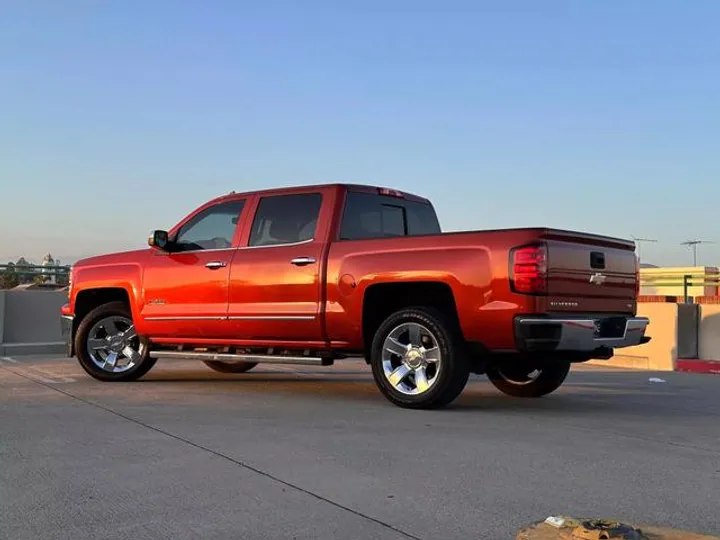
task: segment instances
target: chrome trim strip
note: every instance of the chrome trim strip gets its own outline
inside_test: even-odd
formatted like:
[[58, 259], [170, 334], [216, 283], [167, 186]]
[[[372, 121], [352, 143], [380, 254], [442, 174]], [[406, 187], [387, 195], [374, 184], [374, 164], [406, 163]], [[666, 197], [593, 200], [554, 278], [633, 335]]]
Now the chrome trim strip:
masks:
[[299, 242], [276, 244], [257, 246], [240, 246], [225, 248], [217, 248], [181, 251], [172, 252], [164, 251], [158, 248], [149, 248], [154, 249], [164, 256], [169, 256], [186, 254], [231, 251], [252, 249], [273, 248], [298, 246], [308, 244], [314, 242], [315, 238], [313, 238]]
[[174, 251], [174, 252], [165, 251], [158, 248], [153, 248], [149, 248], [157, 251], [160, 256], [169, 256], [187, 254], [216, 252], [233, 251], [239, 248], [238, 247], [220, 248], [199, 249], [195, 250]]
[[225, 320], [228, 318], [225, 316], [167, 316], [169, 317], [161, 316], [156, 317], [152, 316], [143, 318], [147, 321], [164, 321], [187, 320]]
[[229, 320], [315, 320], [317, 316], [229, 316]]
[[75, 317], [74, 315], [61, 315], [61, 318], [71, 321], [73, 321]]
[[150, 321], [162, 321], [185, 320], [315, 320], [317, 316], [228, 316], [152, 316], [150, 317], [145, 317], [145, 320]]
[[236, 249], [242, 250], [253, 249], [272, 248], [287, 247], [298, 246], [308, 244], [313, 242], [315, 239], [314, 237], [307, 240], [297, 242], [289, 243], [276, 244], [256, 246], [241, 246]]

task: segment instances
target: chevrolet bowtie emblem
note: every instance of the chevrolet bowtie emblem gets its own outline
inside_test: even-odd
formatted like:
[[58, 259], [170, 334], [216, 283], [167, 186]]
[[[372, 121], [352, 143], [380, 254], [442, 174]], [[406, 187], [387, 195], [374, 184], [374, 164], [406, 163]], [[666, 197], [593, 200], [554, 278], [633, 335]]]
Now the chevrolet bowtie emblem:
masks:
[[606, 277], [604, 274], [600, 273], [595, 273], [589, 278], [589, 282], [592, 284], [601, 285], [606, 281]]

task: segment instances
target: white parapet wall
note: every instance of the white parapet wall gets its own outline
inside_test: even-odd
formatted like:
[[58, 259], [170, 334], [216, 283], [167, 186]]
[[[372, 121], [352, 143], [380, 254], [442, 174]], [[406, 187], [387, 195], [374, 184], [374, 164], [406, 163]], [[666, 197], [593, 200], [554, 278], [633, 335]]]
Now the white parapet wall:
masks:
[[63, 291], [33, 290], [6, 290], [0, 292], [0, 355], [7, 356], [29, 354], [50, 354], [63, 352], [65, 348], [61, 332], [60, 317], [60, 308], [67, 300], [67, 292]]

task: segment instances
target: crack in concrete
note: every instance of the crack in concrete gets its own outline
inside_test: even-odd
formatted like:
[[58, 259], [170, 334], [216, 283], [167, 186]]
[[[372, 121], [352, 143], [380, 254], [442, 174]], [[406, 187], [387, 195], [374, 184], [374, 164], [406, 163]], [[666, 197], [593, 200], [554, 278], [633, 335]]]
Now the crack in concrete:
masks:
[[197, 443], [185, 438], [126, 415], [109, 407], [82, 397], [60, 388], [55, 387], [53, 382], [44, 382], [22, 373], [17, 372], [0, 363], [3, 368], [21, 377], [80, 402], [104, 411], [130, 422], [220, 458], [244, 469], [269, 479], [273, 482], [297, 491], [339, 509], [376, 524], [412, 540], [423, 540], [423, 539], [388, 523], [356, 510], [273, 475], [221, 452]]

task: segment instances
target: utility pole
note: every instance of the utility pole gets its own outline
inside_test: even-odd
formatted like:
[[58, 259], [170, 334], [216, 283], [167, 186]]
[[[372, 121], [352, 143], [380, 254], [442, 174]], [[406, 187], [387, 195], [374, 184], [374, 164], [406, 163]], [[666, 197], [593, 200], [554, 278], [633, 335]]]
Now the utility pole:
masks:
[[632, 235], [632, 239], [633, 239], [637, 246], [638, 261], [640, 262], [641, 260], [641, 243], [644, 242], [652, 243], [656, 243], [659, 241], [655, 239], [644, 238], [634, 237], [636, 236]]
[[693, 255], [693, 266], [697, 266], [697, 246], [700, 244], [713, 243], [715, 242], [695, 239], [693, 240], [689, 240], [681, 243], [681, 245], [685, 245], [692, 249]]

